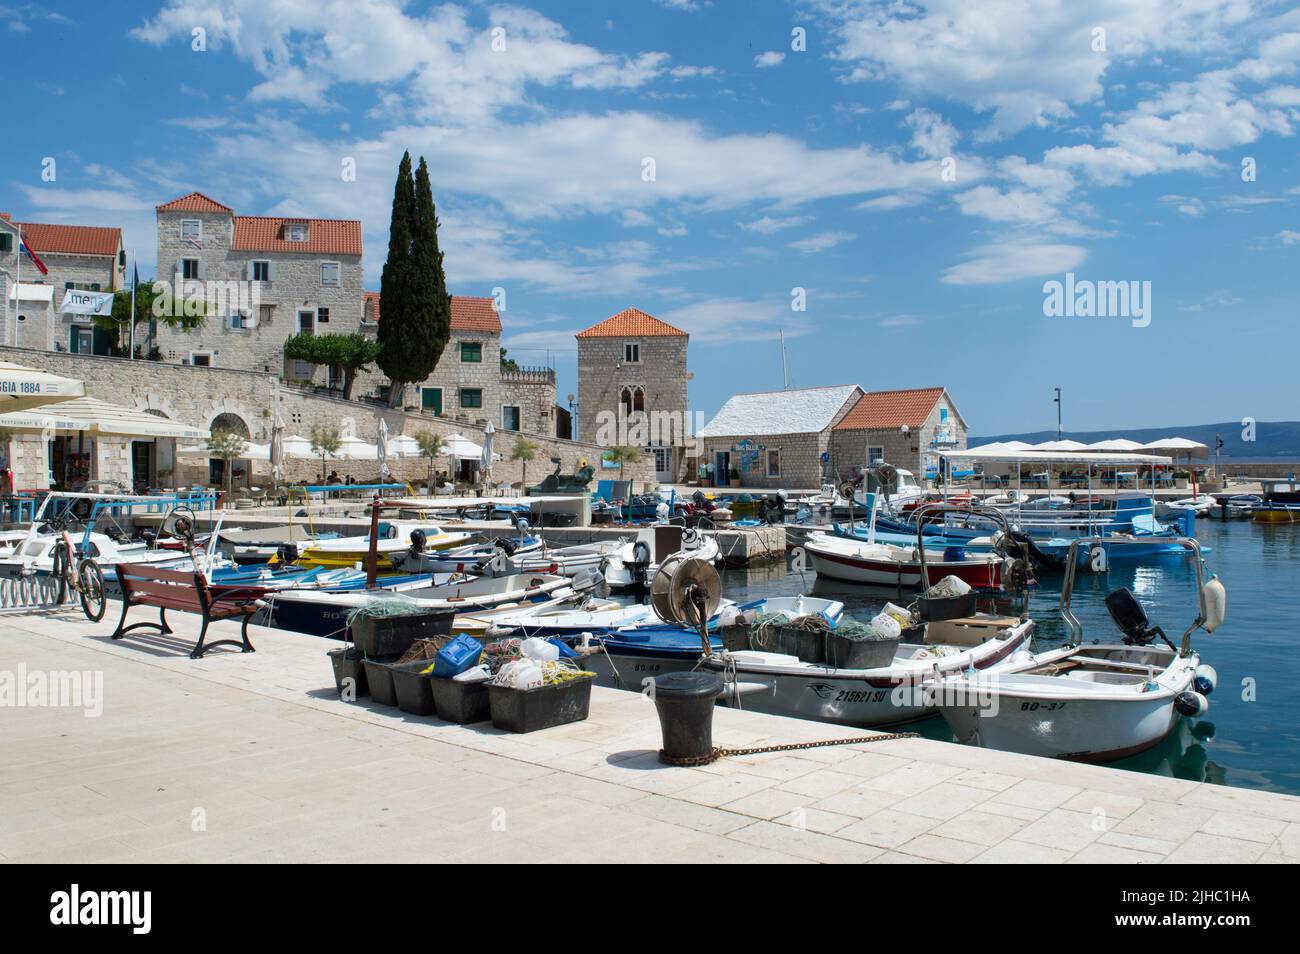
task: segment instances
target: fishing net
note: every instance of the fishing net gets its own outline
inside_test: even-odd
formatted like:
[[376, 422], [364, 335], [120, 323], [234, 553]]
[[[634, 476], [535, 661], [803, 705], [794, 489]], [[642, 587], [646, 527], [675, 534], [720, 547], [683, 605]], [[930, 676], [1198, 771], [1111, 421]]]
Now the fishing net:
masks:
[[398, 664], [413, 661], [435, 659], [439, 650], [440, 650], [455, 637], [449, 635], [417, 639], [411, 646], [398, 660]]

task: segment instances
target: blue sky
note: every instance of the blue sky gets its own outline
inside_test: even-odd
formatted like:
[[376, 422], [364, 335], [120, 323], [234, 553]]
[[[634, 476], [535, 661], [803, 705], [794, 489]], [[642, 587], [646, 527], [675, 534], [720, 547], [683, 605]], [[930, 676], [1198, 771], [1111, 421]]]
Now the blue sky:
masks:
[[[576, 389], [573, 333], [631, 304], [691, 331], [691, 407], [710, 416], [731, 392], [782, 386], [778, 332], [784, 329], [794, 385], [858, 383], [869, 389], [946, 384], [976, 434], [1055, 427], [1052, 387], [1064, 386], [1066, 430], [1300, 416], [1294, 383], [1300, 236], [1300, 10], [1267, 0], [1100, 0], [733, 3], [681, 0], [457, 5], [387, 0], [170, 0], [164, 3], [0, 3], [0, 38], [10, 77], [11, 135], [0, 155], [1, 208], [34, 220], [122, 226], [146, 273], [154, 269], [153, 205], [196, 188], [247, 214], [289, 213], [362, 219], [369, 285], [379, 287], [394, 169], [404, 147], [429, 159], [453, 293], [506, 291], [505, 344], [524, 364], [555, 363], [562, 395]], [[1151, 320], [1045, 317], [1043, 284], [1070, 271], [1081, 280], [1151, 282]], [[45, 156], [57, 159], [56, 181], [40, 178]], [[807, 310], [792, 311], [792, 289], [806, 289]], [[340, 176], [345, 159], [356, 160], [355, 182]], [[807, 49], [791, 48], [800, 27]]]

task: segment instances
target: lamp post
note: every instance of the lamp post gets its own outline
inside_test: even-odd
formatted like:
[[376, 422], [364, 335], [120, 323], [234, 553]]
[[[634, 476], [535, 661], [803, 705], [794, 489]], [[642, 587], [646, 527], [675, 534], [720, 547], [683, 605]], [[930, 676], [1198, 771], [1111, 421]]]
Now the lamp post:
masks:
[[573, 393], [567, 394], [567, 401], [571, 416], [570, 421], [570, 440], [578, 440], [578, 404]]
[[1061, 412], [1062, 404], [1060, 387], [1054, 388], [1055, 393], [1054, 402], [1057, 406], [1058, 422], [1058, 434], [1057, 438], [1059, 442], [1062, 437], [1062, 421]]

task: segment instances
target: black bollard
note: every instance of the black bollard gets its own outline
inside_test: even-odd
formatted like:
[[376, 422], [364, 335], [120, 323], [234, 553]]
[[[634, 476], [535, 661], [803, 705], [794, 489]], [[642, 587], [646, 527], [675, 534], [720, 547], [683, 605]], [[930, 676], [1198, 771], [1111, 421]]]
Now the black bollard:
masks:
[[653, 696], [661, 725], [663, 746], [659, 754], [661, 761], [670, 764], [702, 763], [708, 761], [713, 752], [712, 735], [712, 720], [715, 701], [723, 690], [723, 679], [717, 673], [697, 672], [673, 672], [654, 678]]

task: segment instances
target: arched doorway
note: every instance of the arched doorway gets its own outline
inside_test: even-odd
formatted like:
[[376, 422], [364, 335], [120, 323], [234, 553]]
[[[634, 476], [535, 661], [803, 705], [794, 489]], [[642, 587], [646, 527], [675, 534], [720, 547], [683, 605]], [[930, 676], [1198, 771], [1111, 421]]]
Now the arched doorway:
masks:
[[[251, 431], [244, 419], [237, 414], [229, 412], [223, 412], [216, 415], [212, 420], [209, 427], [210, 434], [214, 436], [224, 433], [235, 433], [248, 442], [251, 437]], [[244, 459], [234, 459], [229, 462], [232, 470], [231, 479], [229, 483], [231, 487], [247, 486], [251, 476], [251, 461]], [[209, 461], [209, 483], [218, 488], [227, 486], [226, 461], [213, 456]]]

